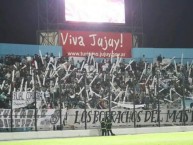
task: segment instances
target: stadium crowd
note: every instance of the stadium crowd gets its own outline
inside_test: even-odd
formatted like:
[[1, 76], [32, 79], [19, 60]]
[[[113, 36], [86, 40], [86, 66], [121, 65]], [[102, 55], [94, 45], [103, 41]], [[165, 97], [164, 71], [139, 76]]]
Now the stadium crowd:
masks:
[[155, 62], [148, 62], [144, 56], [139, 60], [130, 59], [128, 62], [119, 57], [97, 60], [91, 53], [82, 60], [74, 60], [74, 58], [61, 57], [57, 57], [52, 54], [47, 53], [44, 57], [40, 54], [23, 56], [7, 55], [0, 58], [0, 108], [9, 109], [11, 108], [11, 95], [15, 92], [39, 92], [40, 96], [37, 100], [39, 103], [35, 105], [34, 102], [34, 98], [23, 106], [23, 108], [33, 109], [35, 106], [39, 109], [45, 108], [49, 109], [68, 108], [66, 109], [77, 108], [85, 108], [107, 109], [110, 103], [112, 108], [132, 108], [133, 102], [136, 106], [136, 108], [151, 109], [157, 109], [158, 100], [164, 107], [173, 108], [171, 107], [180, 108], [180, 100], [184, 97], [192, 97], [193, 91], [192, 79], [193, 77], [192, 63], [184, 63], [183, 61], [176, 63], [175, 58], [165, 59], [160, 54]]

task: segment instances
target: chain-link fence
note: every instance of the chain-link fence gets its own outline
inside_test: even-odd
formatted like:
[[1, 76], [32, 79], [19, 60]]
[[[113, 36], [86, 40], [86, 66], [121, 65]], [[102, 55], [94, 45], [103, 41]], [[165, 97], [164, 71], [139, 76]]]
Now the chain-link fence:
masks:
[[191, 125], [193, 121], [192, 117], [193, 113], [191, 109], [193, 105], [193, 99], [192, 95], [193, 91], [192, 80], [193, 74], [192, 67], [192, 63], [174, 59], [175, 58], [160, 61], [150, 62], [143, 59], [137, 60], [131, 59], [128, 61], [118, 57], [115, 59], [102, 59], [99, 63], [91, 54], [81, 61], [63, 57], [59, 58], [49, 55], [43, 57], [36, 55], [34, 56], [23, 56], [17, 57], [11, 56], [2, 58], [0, 68], [0, 130], [3, 131], [30, 131], [53, 130], [86, 129], [100, 128], [100, 120], [108, 118], [112, 120], [114, 128], [158, 126], [185, 125]]

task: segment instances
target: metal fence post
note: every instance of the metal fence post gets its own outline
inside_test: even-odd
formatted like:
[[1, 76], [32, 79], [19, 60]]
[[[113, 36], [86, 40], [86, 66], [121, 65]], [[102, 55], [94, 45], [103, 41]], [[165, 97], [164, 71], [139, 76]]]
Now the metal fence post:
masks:
[[157, 85], [156, 86], [157, 90], [157, 94], [155, 95], [157, 95], [158, 105], [158, 119], [157, 117], [158, 123], [159, 128], [160, 126], [160, 102], [159, 89], [159, 78], [158, 71], [156, 72], [157, 78]]
[[13, 132], [13, 82], [11, 82], [11, 94], [10, 92], [11, 96], [11, 132]]
[[63, 130], [62, 117], [62, 102], [61, 89], [61, 80], [59, 76], [58, 75], [58, 80], [59, 84], [58, 82], [59, 88], [59, 92], [60, 106], [60, 130]]
[[35, 106], [35, 131], [37, 131], [37, 104], [36, 91], [36, 82], [35, 78], [36, 74], [36, 69], [34, 69], [34, 92]]
[[85, 119], [85, 131], [87, 128], [87, 116], [86, 107], [87, 103], [86, 100], [86, 96], [87, 92], [86, 92], [87, 88], [87, 84], [86, 75], [86, 71], [84, 74], [85, 88], [86, 95], [85, 93], [84, 100], [84, 105], [85, 103], [84, 109], [85, 117], [84, 115]]

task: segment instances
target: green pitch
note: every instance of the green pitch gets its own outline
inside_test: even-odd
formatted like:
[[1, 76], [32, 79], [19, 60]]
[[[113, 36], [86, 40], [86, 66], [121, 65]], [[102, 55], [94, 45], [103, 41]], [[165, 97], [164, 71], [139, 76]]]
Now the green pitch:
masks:
[[150, 134], [130, 135], [111, 136], [101, 137], [89, 137], [73, 138], [53, 139], [46, 139], [32, 140], [12, 141], [5, 141], [1, 142], [0, 140], [0, 145], [193, 145], [193, 132], [183, 132], [179, 133], [160, 133]]

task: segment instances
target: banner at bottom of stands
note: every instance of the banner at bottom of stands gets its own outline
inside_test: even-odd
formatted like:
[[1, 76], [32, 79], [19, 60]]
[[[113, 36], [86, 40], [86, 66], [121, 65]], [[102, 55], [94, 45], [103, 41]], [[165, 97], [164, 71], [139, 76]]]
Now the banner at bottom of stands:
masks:
[[[52, 109], [46, 109], [42, 110], [37, 110], [37, 127], [40, 128], [53, 130], [53, 126], [61, 125], [59, 124], [62, 123], [64, 127], [74, 126], [76, 128], [84, 128], [85, 122], [85, 114], [84, 109], [68, 109], [70, 110], [62, 109], [61, 112], [62, 116], [61, 117], [62, 120], [60, 122], [60, 110]], [[191, 125], [193, 121], [193, 110], [185, 110], [185, 116], [183, 116], [183, 110], [160, 110], [160, 124], [171, 125], [178, 125], [183, 123], [183, 118], [185, 119], [186, 125]], [[13, 109], [13, 128], [34, 128], [35, 120], [35, 109]], [[112, 113], [112, 118], [113, 126], [119, 127], [122, 126], [128, 127], [129, 126], [133, 126], [134, 122], [134, 114], [132, 110], [118, 109], [113, 109], [111, 113]], [[157, 110], [136, 110], [135, 115], [136, 116], [135, 120], [137, 125], [151, 125], [158, 124], [159, 119], [158, 114], [159, 114]], [[87, 128], [100, 128], [100, 121], [104, 118], [109, 117], [109, 110], [105, 110], [87, 109], [86, 114]], [[0, 128], [11, 128], [11, 109], [0, 109]]]

